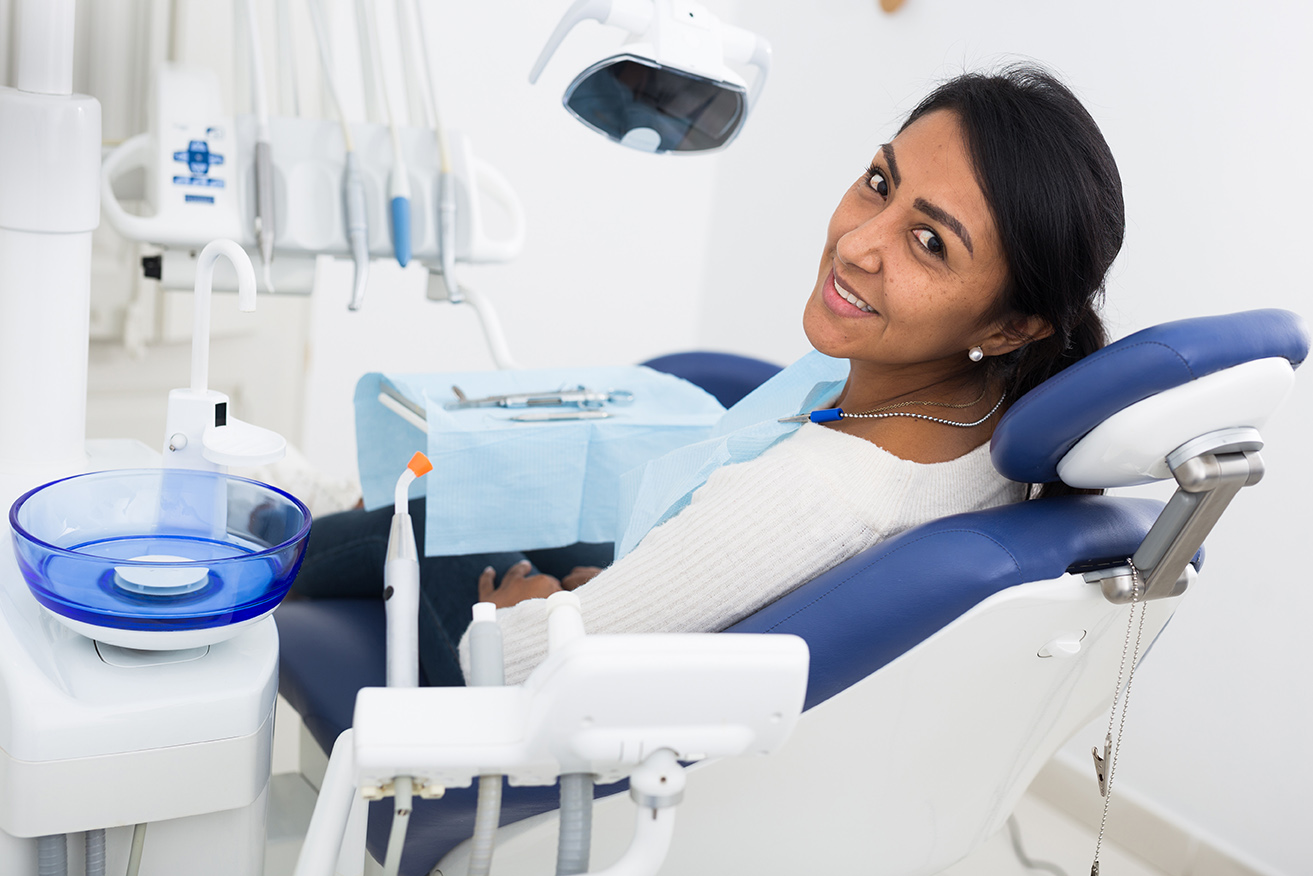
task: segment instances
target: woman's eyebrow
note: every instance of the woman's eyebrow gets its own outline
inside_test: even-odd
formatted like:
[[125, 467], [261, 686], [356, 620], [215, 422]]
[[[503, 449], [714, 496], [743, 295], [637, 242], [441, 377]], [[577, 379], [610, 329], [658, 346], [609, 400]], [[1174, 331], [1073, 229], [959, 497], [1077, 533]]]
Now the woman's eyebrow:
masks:
[[957, 235], [969, 253], [973, 256], [973, 249], [969, 233], [963, 225], [955, 218], [944, 210], [921, 198], [916, 198], [914, 202], [914, 207], [947, 227]]
[[900, 185], [901, 179], [894, 153], [894, 150], [891, 144], [886, 143], [881, 146], [880, 150], [884, 157], [889, 167], [890, 175], [895, 186]]

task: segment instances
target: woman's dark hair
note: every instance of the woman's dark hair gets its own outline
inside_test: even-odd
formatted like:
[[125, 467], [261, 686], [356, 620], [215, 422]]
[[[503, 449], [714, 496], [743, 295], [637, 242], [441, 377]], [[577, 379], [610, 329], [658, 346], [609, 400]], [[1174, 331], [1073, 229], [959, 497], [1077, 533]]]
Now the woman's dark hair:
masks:
[[[978, 182], [990, 206], [1007, 263], [1008, 280], [992, 316], [1040, 316], [1054, 329], [1051, 336], [1031, 341], [1012, 353], [986, 359], [992, 377], [1001, 382], [1012, 401], [1106, 343], [1106, 332], [1099, 312], [1105, 276], [1122, 245], [1125, 223], [1121, 179], [1113, 157], [1095, 121], [1068, 88], [1043, 69], [1019, 65], [994, 73], [971, 73], [949, 80], [926, 97], [909, 115], [902, 129], [933, 111], [953, 111], [960, 123]], [[1072, 491], [1059, 483], [1044, 487], [1044, 496]]]

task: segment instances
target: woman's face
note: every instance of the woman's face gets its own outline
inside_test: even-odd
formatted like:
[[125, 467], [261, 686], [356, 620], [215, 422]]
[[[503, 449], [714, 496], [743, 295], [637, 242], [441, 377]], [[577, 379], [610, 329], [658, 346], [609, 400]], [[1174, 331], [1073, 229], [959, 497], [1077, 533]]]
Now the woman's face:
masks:
[[804, 330], [813, 346], [827, 355], [887, 366], [943, 365], [955, 370], [968, 364], [967, 350], [980, 343], [990, 355], [1003, 340], [987, 319], [1006, 281], [1005, 260], [988, 203], [975, 177], [956, 114], [938, 110], [918, 119], [878, 152], [869, 170], [847, 190], [831, 219], [816, 285], [804, 312]]

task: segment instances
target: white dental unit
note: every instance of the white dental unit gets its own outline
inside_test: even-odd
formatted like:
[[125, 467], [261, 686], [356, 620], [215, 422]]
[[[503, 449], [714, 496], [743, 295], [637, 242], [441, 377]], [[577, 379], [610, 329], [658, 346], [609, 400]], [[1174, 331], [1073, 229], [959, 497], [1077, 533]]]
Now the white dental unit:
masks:
[[[14, 541], [0, 543], [0, 674], [4, 696], [0, 726], [0, 871], [18, 873], [57, 872], [68, 834], [88, 831], [87, 860], [94, 872], [109, 859], [120, 873], [129, 853], [134, 825], [149, 823], [153, 860], [139, 872], [176, 872], [167, 861], [198, 875], [257, 872], [261, 865], [278, 641], [271, 620], [258, 621], [221, 642], [202, 632], [164, 650], [140, 637], [114, 635], [132, 624], [115, 615], [114, 602], [156, 598], [130, 589], [160, 585], [156, 563], [125, 557], [117, 595], [112, 580], [103, 612], [82, 613], [83, 629], [108, 627], [99, 643], [55, 619], [80, 620], [40, 607], [21, 574]], [[0, 90], [0, 406], [0, 482], [6, 506], [38, 484], [87, 471], [159, 465], [155, 452], [131, 442], [85, 446], [85, 401], [91, 232], [99, 222], [100, 111], [96, 100], [71, 93], [73, 58], [73, 3], [28, 2], [16, 7], [16, 87]], [[34, 494], [27, 521], [35, 550], [68, 559], [78, 553], [56, 547], [63, 536], [93, 523], [106, 509], [85, 495], [51, 495], [53, 503], [41, 509]], [[121, 483], [126, 492], [116, 501], [143, 506], [151, 501], [142, 491]]]
[[[72, 93], [74, 0], [24, 0], [14, 7], [14, 87], [0, 89], [0, 427], [0, 498], [10, 511], [11, 536], [0, 541], [0, 873], [250, 876], [263, 868], [279, 643], [271, 613], [294, 577], [310, 526], [306, 506], [279, 490], [226, 474], [227, 466], [269, 463], [283, 453], [282, 437], [236, 419], [226, 396], [208, 387], [209, 292], [220, 255], [235, 267], [242, 310], [253, 309], [256, 279], [249, 258], [237, 243], [260, 244], [260, 229], [233, 220], [241, 183], [251, 175], [249, 128], [217, 112], [206, 77], [166, 69], [157, 91], [155, 130], [114, 152], [102, 177], [100, 107], [95, 99]], [[102, 200], [112, 222], [131, 236], [197, 253], [175, 253], [197, 290], [191, 386], [171, 392], [162, 452], [128, 441], [86, 442], [85, 413], [91, 234], [100, 221]], [[466, 260], [509, 258], [519, 247], [518, 205], [502, 179], [457, 144], [438, 167], [422, 134], [407, 135], [417, 179], [423, 216], [442, 215], [459, 174], [461, 230], [415, 222], [414, 255], [451, 268], [455, 254]], [[348, 250], [332, 238], [342, 217], [303, 209], [310, 196], [297, 185], [336, 172], [323, 125], [308, 121], [273, 133], [288, 148], [274, 178], [280, 248], [285, 256]], [[767, 660], [755, 669], [770, 707], [756, 710], [770, 749], [788, 734], [787, 712], [800, 708], [806, 651], [795, 645], [779, 670], [795, 679], [791, 692]], [[156, 215], [134, 216], [119, 207], [111, 185], [120, 165], [149, 167], [145, 194]], [[480, 235], [475, 179], [503, 203], [517, 223], [509, 239], [494, 241]], [[728, 754], [752, 741], [751, 735], [704, 748]], [[370, 255], [381, 255], [378, 231], [370, 233]]]

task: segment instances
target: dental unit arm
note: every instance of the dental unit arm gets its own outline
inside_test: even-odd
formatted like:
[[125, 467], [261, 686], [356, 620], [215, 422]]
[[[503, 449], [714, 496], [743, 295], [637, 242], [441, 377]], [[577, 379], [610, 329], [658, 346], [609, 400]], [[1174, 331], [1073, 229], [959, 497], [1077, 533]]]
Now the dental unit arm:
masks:
[[793, 636], [734, 636], [720, 634], [585, 636], [577, 596], [562, 591], [549, 598], [549, 656], [522, 685], [457, 688], [367, 688], [358, 694], [353, 725], [336, 741], [295, 876], [332, 876], [354, 795], [378, 800], [390, 793], [398, 776], [407, 776], [419, 797], [439, 797], [448, 787], [464, 787], [491, 768], [506, 775], [512, 785], [549, 785], [562, 773], [591, 773], [606, 782], [630, 776], [630, 794], [638, 808], [631, 848], [614, 867], [599, 872], [615, 876], [654, 874], [660, 867], [673, 830], [673, 807], [682, 800], [684, 778], [680, 762], [773, 753], [786, 741], [801, 711], [808, 666], [807, 645]]

